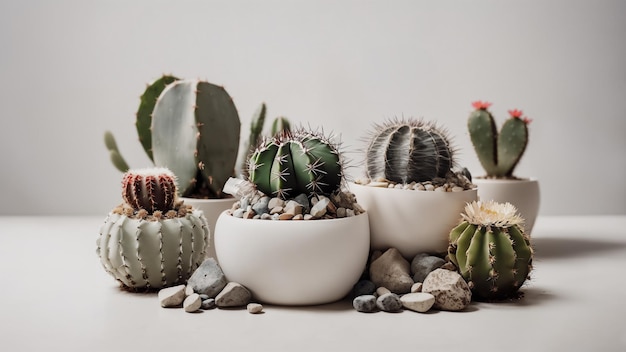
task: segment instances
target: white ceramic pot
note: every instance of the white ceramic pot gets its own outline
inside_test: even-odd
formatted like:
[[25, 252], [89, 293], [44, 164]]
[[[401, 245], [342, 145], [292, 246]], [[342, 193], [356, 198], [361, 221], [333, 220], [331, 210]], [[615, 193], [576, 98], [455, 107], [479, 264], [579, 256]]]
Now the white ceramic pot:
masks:
[[374, 187], [355, 184], [350, 184], [350, 191], [355, 194], [358, 202], [369, 214], [372, 249], [383, 250], [393, 247], [399, 250], [404, 257], [410, 261], [417, 253], [442, 253], [447, 251], [449, 242], [449, 233], [459, 222], [466, 203], [471, 202], [477, 199], [477, 190], [469, 190], [458, 192], [421, 191]]
[[496, 179], [486, 179], [474, 178], [472, 182], [478, 186], [478, 196], [481, 201], [493, 200], [500, 203], [508, 202], [516, 206], [520, 214], [525, 220], [524, 227], [527, 234], [531, 234], [535, 221], [539, 211], [540, 201], [540, 191], [538, 179], [520, 179], [516, 180]]
[[223, 212], [217, 222], [215, 234], [215, 243], [218, 260], [227, 280], [239, 283], [248, 288], [256, 299], [264, 303], [282, 305], [314, 305], [334, 302], [346, 296], [363, 273], [369, 254], [369, 226], [367, 213], [340, 219], [308, 220], [268, 220], [235, 218]]
[[237, 199], [233, 197], [220, 199], [200, 199], [183, 197], [184, 203], [192, 206], [197, 209], [201, 210], [203, 212], [209, 226], [209, 238], [207, 252], [207, 258], [216, 258], [213, 236], [217, 220], [220, 214], [225, 210], [230, 209]]

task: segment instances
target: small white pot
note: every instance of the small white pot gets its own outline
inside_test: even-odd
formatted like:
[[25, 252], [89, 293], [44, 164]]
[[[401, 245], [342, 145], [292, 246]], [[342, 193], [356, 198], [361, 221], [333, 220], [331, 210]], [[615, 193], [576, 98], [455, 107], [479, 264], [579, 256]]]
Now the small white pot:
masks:
[[237, 282], [248, 288], [256, 299], [264, 303], [282, 305], [314, 305], [334, 302], [346, 296], [363, 273], [369, 254], [369, 230], [367, 213], [339, 219], [307, 220], [268, 220], [235, 218], [223, 212], [217, 222], [215, 234], [215, 243], [218, 261], [228, 281]]
[[508, 202], [516, 206], [521, 216], [525, 219], [524, 228], [527, 234], [530, 235], [539, 211], [540, 201], [540, 191], [538, 179], [518, 179], [514, 180], [502, 179], [488, 179], [474, 178], [472, 182], [478, 186], [478, 196], [481, 201], [486, 201], [493, 200], [500, 203]]
[[376, 187], [354, 184], [350, 184], [350, 191], [356, 195], [358, 203], [369, 213], [371, 240], [371, 248], [377, 250], [383, 250], [394, 247], [410, 262], [417, 253], [442, 253], [447, 251], [449, 242], [449, 233], [459, 222], [466, 203], [471, 202], [477, 199], [477, 190], [469, 190], [458, 192], [447, 192], [408, 190]]
[[192, 206], [197, 209], [201, 210], [203, 212], [209, 226], [209, 238], [207, 252], [207, 258], [216, 258], [213, 236], [216, 223], [219, 216], [224, 210], [230, 209], [237, 199], [233, 197], [218, 199], [203, 199], [183, 197], [184, 203]]

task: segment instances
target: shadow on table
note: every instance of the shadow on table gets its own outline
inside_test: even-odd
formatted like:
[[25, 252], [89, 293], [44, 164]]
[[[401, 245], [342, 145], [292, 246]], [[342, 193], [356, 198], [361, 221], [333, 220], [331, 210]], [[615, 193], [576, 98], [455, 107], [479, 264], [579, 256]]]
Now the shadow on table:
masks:
[[581, 257], [593, 255], [600, 253], [612, 251], [622, 251], [626, 250], [626, 243], [621, 242], [594, 240], [591, 235], [589, 239], [556, 238], [552, 237], [542, 238], [532, 238], [531, 242], [535, 252], [535, 257], [541, 259], [562, 259], [574, 257]]

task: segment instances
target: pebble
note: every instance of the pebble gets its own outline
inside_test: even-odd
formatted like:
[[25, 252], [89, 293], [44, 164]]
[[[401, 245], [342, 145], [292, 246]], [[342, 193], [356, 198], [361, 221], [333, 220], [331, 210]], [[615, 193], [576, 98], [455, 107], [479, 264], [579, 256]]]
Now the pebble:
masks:
[[291, 201], [288, 201], [284, 208], [284, 213], [287, 214], [291, 214], [292, 216], [303, 213], [303, 206], [297, 202], [293, 200], [289, 200]]
[[471, 303], [471, 291], [468, 285], [461, 275], [454, 271], [442, 269], [434, 269], [426, 278], [423, 283], [422, 292], [429, 293], [435, 297], [434, 307], [441, 310], [458, 311], [465, 309]]
[[273, 209], [279, 207], [283, 207], [285, 203], [283, 202], [285, 201], [280, 198], [271, 198], [268, 203], [268, 207], [269, 209]]
[[252, 296], [249, 290], [240, 284], [235, 282], [229, 282], [219, 294], [215, 297], [215, 302], [218, 307], [239, 307], [247, 305], [251, 301]]
[[410, 264], [401, 254], [396, 248], [390, 248], [379, 257], [371, 263], [369, 271], [370, 275], [370, 280], [378, 287], [385, 287], [394, 293], [401, 294], [410, 292], [410, 289], [414, 282], [410, 275]]
[[435, 298], [432, 294], [421, 292], [416, 293], [410, 293], [403, 295], [400, 299], [404, 308], [418, 312], [423, 313], [429, 311], [435, 302]]
[[359, 280], [353, 287], [352, 293], [354, 297], [357, 297], [363, 295], [371, 295], [375, 293], [376, 291], [376, 287], [375, 285], [372, 281], [368, 280]]
[[410, 293], [413, 293], [422, 292], [422, 288], [423, 284], [421, 282], [417, 282], [413, 284], [411, 288]]
[[372, 295], [362, 295], [354, 298], [353, 303], [353, 308], [360, 312], [369, 313], [377, 311], [377, 300], [376, 296]]
[[294, 216], [293, 217], [291, 220], [303, 220], [304, 218], [303, 214], [298, 214]]
[[310, 211], [310, 204], [308, 198], [306, 194], [300, 194], [293, 199], [301, 205], [302, 205], [303, 209], [302, 213], [309, 213]]
[[427, 275], [434, 270], [439, 268], [447, 262], [445, 260], [439, 257], [430, 255], [425, 253], [417, 254], [413, 259], [411, 263], [411, 272], [413, 275], [413, 282], [423, 282]]
[[375, 292], [377, 296], [381, 296], [388, 293], [391, 293], [391, 291], [385, 287], [378, 287]]
[[273, 215], [274, 214], [279, 214], [283, 212], [284, 208], [281, 206], [274, 206], [276, 207], [272, 207], [269, 213], [269, 214]]
[[261, 304], [257, 303], [249, 303], [247, 306], [247, 311], [252, 314], [258, 314], [263, 312], [263, 307]]
[[254, 210], [256, 214], [261, 214], [268, 213], [269, 211], [269, 206], [268, 206], [270, 199], [269, 197], [265, 196], [266, 197], [261, 197], [256, 203], [252, 204], [252, 210]]
[[378, 297], [376, 301], [376, 304], [379, 309], [386, 312], [397, 312], [401, 311], [403, 306], [399, 296], [396, 294], [390, 292]]
[[239, 218], [243, 218], [243, 213], [244, 215], [245, 210], [241, 208], [238, 209], [237, 209], [233, 212], [233, 216]]
[[464, 188], [459, 186], [455, 186], [457, 187], [454, 187], [450, 190], [453, 192], [459, 192], [464, 191]]
[[214, 258], [208, 258], [196, 269], [189, 279], [187, 284], [192, 287], [195, 293], [208, 295], [210, 297], [214, 297], [226, 286], [227, 282], [223, 272]]
[[178, 307], [182, 304], [185, 297], [185, 285], [180, 285], [161, 289], [158, 293], [158, 298], [160, 303], [162, 307], [166, 308], [173, 307]]
[[326, 213], [327, 211], [327, 207], [330, 202], [330, 199], [320, 196], [317, 203], [311, 208], [310, 213], [314, 218], [319, 218], [323, 217]]
[[201, 308], [202, 302], [198, 294], [194, 293], [186, 298], [185, 299], [183, 303], [183, 307], [185, 311], [190, 313], [198, 311]]
[[371, 182], [368, 184], [366, 185], [373, 187], [377, 187], [386, 188], [390, 185], [389, 184], [388, 182], [373, 181], [375, 182]]
[[193, 287], [189, 285], [187, 285], [185, 289], [185, 296], [190, 296], [191, 294], [195, 293]]
[[294, 216], [293, 214], [289, 213], [283, 213], [278, 216], [279, 221], [280, 220], [291, 220]]
[[428, 191], [433, 191], [435, 187], [433, 186], [435, 185], [430, 184], [426, 184], [425, 186], [424, 184], [424, 189]]
[[207, 310], [211, 309], [215, 307], [215, 299], [213, 298], [209, 298], [201, 301], [201, 309], [206, 310]]

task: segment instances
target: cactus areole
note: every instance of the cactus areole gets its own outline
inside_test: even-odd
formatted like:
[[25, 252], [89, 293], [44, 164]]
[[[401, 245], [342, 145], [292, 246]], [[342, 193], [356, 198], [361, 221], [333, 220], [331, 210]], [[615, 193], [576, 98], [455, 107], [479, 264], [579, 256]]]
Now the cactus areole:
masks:
[[343, 180], [342, 161], [337, 146], [319, 133], [299, 129], [293, 132], [286, 132], [263, 141], [250, 157], [249, 164], [249, 180], [256, 185], [258, 190], [268, 195], [285, 199], [301, 194], [321, 194], [326, 195], [340, 189]]

